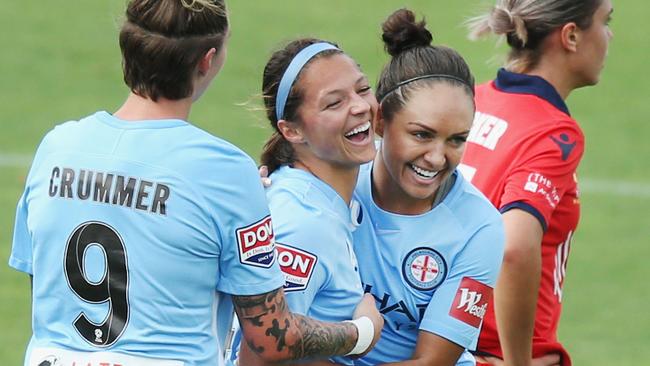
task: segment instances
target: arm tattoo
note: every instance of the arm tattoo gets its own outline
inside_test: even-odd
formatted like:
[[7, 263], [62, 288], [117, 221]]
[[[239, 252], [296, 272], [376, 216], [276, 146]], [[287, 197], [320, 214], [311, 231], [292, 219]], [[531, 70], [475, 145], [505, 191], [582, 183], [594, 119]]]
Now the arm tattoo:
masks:
[[288, 360], [307, 358], [326, 357], [345, 354], [353, 348], [356, 342], [357, 332], [354, 325], [347, 323], [326, 323], [289, 312], [282, 288], [262, 295], [246, 296], [233, 296], [233, 300], [240, 323], [244, 335], [249, 334], [245, 339], [250, 347], [255, 353], [264, 358], [265, 353], [278, 352], [273, 358]]

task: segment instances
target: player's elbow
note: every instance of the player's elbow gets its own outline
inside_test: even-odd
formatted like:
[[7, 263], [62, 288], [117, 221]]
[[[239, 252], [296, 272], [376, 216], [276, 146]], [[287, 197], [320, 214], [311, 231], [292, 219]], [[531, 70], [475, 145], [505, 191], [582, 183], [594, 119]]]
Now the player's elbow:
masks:
[[506, 245], [503, 258], [503, 267], [513, 267], [517, 268], [530, 266], [541, 261], [541, 248], [539, 244], [533, 243], [519, 243], [516, 245]]

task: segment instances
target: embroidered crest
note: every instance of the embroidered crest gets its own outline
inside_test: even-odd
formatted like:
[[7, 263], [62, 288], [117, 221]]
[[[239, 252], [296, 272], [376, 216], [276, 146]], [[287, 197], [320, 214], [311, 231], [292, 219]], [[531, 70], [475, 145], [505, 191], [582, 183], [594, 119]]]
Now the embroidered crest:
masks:
[[425, 247], [420, 247], [413, 250], [407, 254], [402, 264], [402, 272], [405, 279], [410, 286], [418, 290], [427, 291], [437, 288], [445, 279], [447, 272], [447, 266], [445, 261], [441, 254], [431, 248]]

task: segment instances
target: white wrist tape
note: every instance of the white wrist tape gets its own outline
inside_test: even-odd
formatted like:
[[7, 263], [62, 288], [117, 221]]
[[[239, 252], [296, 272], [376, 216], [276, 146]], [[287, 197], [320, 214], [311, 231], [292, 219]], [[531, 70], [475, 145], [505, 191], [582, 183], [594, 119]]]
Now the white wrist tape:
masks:
[[373, 340], [374, 336], [374, 325], [368, 316], [364, 316], [353, 320], [348, 320], [344, 322], [349, 322], [355, 325], [357, 329], [358, 334], [358, 338], [356, 343], [354, 347], [346, 356], [352, 355], [356, 355], [361, 354], [367, 351]]

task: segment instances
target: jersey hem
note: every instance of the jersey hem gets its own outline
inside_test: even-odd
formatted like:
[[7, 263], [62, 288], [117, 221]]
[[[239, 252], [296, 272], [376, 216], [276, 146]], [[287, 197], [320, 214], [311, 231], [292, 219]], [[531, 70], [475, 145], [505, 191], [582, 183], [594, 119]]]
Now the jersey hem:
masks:
[[220, 281], [229, 282], [229, 285], [221, 287], [217, 285], [217, 290], [236, 296], [248, 296], [264, 294], [278, 289], [283, 287], [285, 283], [284, 275], [264, 282], [253, 284], [241, 284], [233, 283], [222, 278]]
[[10, 267], [14, 268], [16, 270], [27, 273], [27, 274], [32, 275], [33, 273], [32, 265], [28, 262], [24, 261], [13, 256], [11, 256], [8, 263]]
[[517, 201], [505, 205], [499, 210], [502, 214], [512, 209], [520, 209], [534, 216], [540, 223], [542, 227], [544, 233], [546, 232], [548, 227], [543, 215], [536, 208], [529, 204], [521, 201]]

